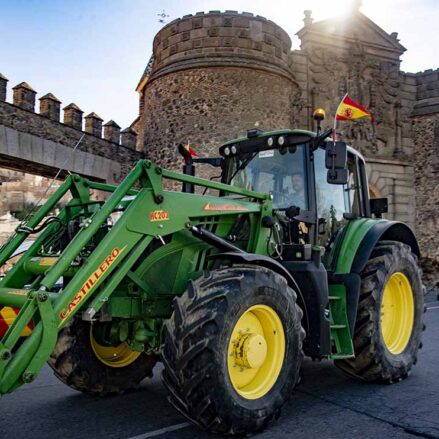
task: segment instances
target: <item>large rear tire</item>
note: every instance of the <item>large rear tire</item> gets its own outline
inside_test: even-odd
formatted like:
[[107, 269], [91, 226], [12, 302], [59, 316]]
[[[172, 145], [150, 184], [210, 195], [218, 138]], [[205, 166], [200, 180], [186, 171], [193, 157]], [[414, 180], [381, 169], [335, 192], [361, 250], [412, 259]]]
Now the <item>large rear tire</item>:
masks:
[[158, 359], [158, 355], [141, 353], [131, 351], [128, 345], [122, 344], [114, 348], [107, 348], [99, 345], [93, 337], [91, 324], [80, 319], [74, 319], [71, 324], [61, 330], [54, 350], [49, 359], [48, 363], [54, 371], [55, 376], [65, 384], [74, 389], [88, 394], [101, 395], [116, 394], [135, 389], [144, 378], [152, 376], [152, 371]]
[[305, 333], [301, 325], [302, 312], [296, 303], [296, 294], [288, 285], [283, 277], [266, 268], [246, 266], [236, 266], [210, 272], [189, 285], [188, 291], [174, 301], [174, 313], [166, 324], [162, 360], [164, 364], [163, 381], [169, 392], [171, 403], [185, 416], [204, 429], [221, 434], [250, 434], [263, 430], [268, 423], [279, 416], [281, 408], [289, 398], [298, 379], [300, 366], [303, 357], [302, 344]]
[[422, 321], [425, 310], [421, 274], [416, 257], [408, 246], [399, 242], [389, 241], [381, 241], [376, 246], [365, 268], [361, 274], [362, 279], [360, 298], [353, 340], [355, 354], [355, 358], [335, 361], [336, 366], [352, 376], [363, 380], [387, 383], [397, 382], [408, 377], [413, 365], [416, 364], [418, 350], [421, 346], [421, 335], [425, 326]]

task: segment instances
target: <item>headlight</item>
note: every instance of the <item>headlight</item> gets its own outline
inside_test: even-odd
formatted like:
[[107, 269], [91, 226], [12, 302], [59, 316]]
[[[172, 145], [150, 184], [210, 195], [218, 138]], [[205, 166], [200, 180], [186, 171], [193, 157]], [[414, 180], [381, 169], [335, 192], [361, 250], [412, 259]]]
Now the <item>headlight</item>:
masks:
[[230, 154], [230, 149], [229, 147], [225, 147], [224, 150], [224, 154], [225, 156], [229, 156]]
[[284, 136], [279, 136], [278, 140], [278, 144], [279, 146], [283, 146], [285, 142], [285, 140]]
[[274, 143], [274, 141], [273, 137], [269, 137], [267, 140], [267, 145], [270, 147], [272, 147]]
[[234, 144], [231, 148], [231, 152], [232, 154], [236, 154], [237, 153], [237, 149], [235, 145]]

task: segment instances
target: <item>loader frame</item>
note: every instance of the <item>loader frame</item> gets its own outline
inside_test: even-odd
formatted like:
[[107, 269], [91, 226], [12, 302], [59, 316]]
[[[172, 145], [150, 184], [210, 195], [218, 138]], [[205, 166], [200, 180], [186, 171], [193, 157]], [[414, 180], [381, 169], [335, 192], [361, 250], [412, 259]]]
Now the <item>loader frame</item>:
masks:
[[[22, 243], [53, 210], [63, 197], [70, 191], [72, 198], [60, 212], [56, 221], [49, 222], [30, 248], [0, 282], [0, 305], [19, 308], [19, 313], [0, 343], [0, 394], [9, 393], [24, 383], [33, 381], [49, 357], [55, 346], [58, 332], [81, 310], [83, 320], [92, 321], [101, 308], [108, 303], [111, 296], [126, 276], [141, 286], [152, 308], [144, 307], [144, 297], [126, 297], [118, 295], [117, 311], [120, 317], [136, 319], [140, 316], [169, 317], [171, 312], [171, 299], [183, 291], [169, 291], [160, 297], [139, 279], [131, 269], [153, 241], [163, 242], [166, 237], [182, 231], [188, 231], [200, 222], [200, 218], [229, 218], [229, 224], [238, 212], [250, 215], [250, 235], [244, 251], [266, 255], [268, 230], [263, 228], [261, 222], [263, 215], [271, 211], [271, 196], [215, 182], [165, 170], [147, 160], [141, 160], [118, 187], [97, 183], [76, 175], [69, 176], [50, 198], [26, 223], [20, 224], [15, 233], [0, 249], [0, 265], [4, 264]], [[82, 218], [80, 230], [56, 258], [37, 257], [42, 245], [59, 227], [60, 222], [66, 223], [72, 218]], [[181, 193], [163, 190], [163, 179], [199, 186], [226, 194], [233, 194], [240, 199], [233, 198]], [[83, 263], [77, 263], [81, 253], [99, 232], [111, 214], [118, 210], [124, 210], [122, 215], [108, 233], [104, 235]], [[93, 201], [89, 196], [92, 189], [112, 193], [105, 202]], [[59, 292], [55, 292], [56, 282], [64, 276], [70, 276], [67, 284]], [[32, 333], [23, 341], [21, 335], [30, 321], [35, 325]], [[186, 284], [190, 277], [184, 272], [180, 284]]]

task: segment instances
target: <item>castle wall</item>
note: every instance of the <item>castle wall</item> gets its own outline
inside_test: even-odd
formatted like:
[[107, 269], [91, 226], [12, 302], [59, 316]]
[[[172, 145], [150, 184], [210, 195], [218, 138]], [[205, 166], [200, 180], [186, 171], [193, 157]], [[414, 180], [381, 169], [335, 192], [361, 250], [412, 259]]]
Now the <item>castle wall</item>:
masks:
[[434, 266], [439, 272], [439, 219], [438, 215], [439, 197], [439, 112], [431, 115], [418, 116], [413, 119], [413, 124], [415, 136], [416, 166], [415, 164], [415, 181], [417, 204], [420, 208], [416, 210], [417, 235], [423, 252], [423, 256], [430, 259], [427, 270], [432, 271]]
[[[13, 231], [19, 219], [13, 215], [19, 216], [42, 198], [43, 201], [53, 193], [59, 185], [59, 181], [53, 183], [52, 187], [48, 189], [53, 177], [60, 168], [67, 170], [60, 174], [61, 179], [67, 171], [110, 183], [119, 183], [131, 169], [134, 163], [144, 157], [143, 153], [135, 150], [136, 134], [131, 128], [121, 131], [119, 127], [113, 120], [102, 126], [102, 119], [93, 112], [83, 118], [83, 111], [73, 103], [64, 108], [63, 122], [60, 121], [61, 111], [61, 103], [51, 92], [40, 98], [39, 113], [35, 112], [36, 97], [37, 92], [24, 81], [13, 88], [13, 103], [7, 102], [7, 78], [0, 74], [0, 241]], [[74, 147], [83, 135], [82, 141], [74, 151]]]
[[[19, 133], [26, 133], [70, 148], [74, 147], [84, 132], [80, 129], [75, 128], [51, 119], [9, 103], [0, 101], [0, 126], [12, 129]], [[88, 153], [92, 155], [105, 158], [120, 164], [117, 168], [117, 174], [112, 177], [110, 181], [115, 182], [121, 181], [124, 175], [128, 173], [134, 162], [138, 160], [142, 157], [142, 153], [135, 150], [95, 136], [91, 134], [86, 133], [82, 141], [78, 146], [78, 150]], [[41, 173], [30, 166], [20, 170], [31, 173]], [[14, 165], [8, 162], [8, 167]]]
[[412, 112], [413, 120], [415, 171], [414, 180], [415, 184], [417, 204], [416, 216], [417, 234], [422, 251], [424, 272], [428, 278], [439, 281], [439, 220], [438, 216], [439, 198], [439, 69], [422, 72], [415, 75], [417, 92], [417, 101]]
[[216, 156], [219, 145], [225, 141], [245, 134], [246, 130], [256, 126], [262, 129], [290, 127], [294, 124], [294, 103], [299, 87], [289, 69], [289, 55], [291, 40], [285, 31], [269, 20], [249, 13], [239, 14], [233, 11], [222, 13], [214, 11], [186, 16], [167, 25], [156, 35], [153, 45], [153, 63], [149, 81], [141, 92], [141, 125], [143, 129], [142, 144], [147, 156], [165, 166], [173, 168], [180, 168], [175, 146], [180, 142], [188, 140], [200, 155]]

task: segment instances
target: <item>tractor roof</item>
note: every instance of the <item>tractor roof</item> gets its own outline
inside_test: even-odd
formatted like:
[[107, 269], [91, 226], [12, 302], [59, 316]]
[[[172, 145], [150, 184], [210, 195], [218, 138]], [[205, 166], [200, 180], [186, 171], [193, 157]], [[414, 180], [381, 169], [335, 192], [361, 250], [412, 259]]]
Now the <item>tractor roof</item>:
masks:
[[248, 130], [248, 133], [246, 137], [241, 137], [233, 139], [223, 144], [222, 146], [230, 145], [246, 141], [251, 138], [267, 138], [271, 136], [288, 135], [308, 136], [309, 139], [315, 137], [316, 133], [307, 130], [291, 129], [285, 129], [269, 131], [264, 131], [256, 129]]
[[[231, 140], [223, 144], [219, 149], [220, 154], [223, 156], [227, 156], [231, 153], [231, 155], [278, 148], [302, 144], [308, 142], [316, 136], [316, 133], [308, 130], [292, 129], [287, 129], [268, 131], [263, 131], [256, 129], [247, 131], [247, 137], [242, 137]], [[361, 153], [352, 147], [348, 145], [348, 151], [358, 156], [364, 161], [364, 159]], [[284, 143], [280, 146], [279, 141], [280, 136], [284, 138]], [[224, 153], [227, 146], [229, 149], [229, 154]], [[236, 152], [230, 151], [233, 146], [236, 148]], [[325, 141], [330, 142], [333, 140], [329, 138]], [[272, 137], [272, 141], [268, 140]]]

